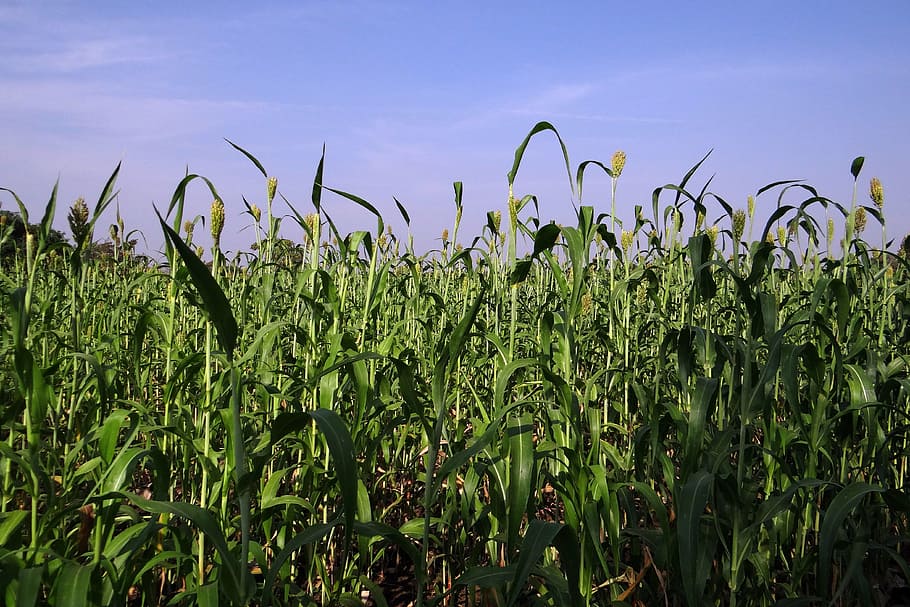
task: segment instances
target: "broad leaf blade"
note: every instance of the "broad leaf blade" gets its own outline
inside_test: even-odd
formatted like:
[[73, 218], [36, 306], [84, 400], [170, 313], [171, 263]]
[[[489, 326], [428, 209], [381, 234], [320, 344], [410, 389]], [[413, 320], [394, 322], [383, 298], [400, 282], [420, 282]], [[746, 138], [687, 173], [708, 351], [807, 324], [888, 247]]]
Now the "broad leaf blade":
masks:
[[212, 275], [210, 270], [173, 229], [165, 223], [159, 213], [158, 218], [167, 238], [179, 253], [189, 272], [194, 285], [202, 298], [204, 307], [216, 329], [218, 340], [228, 359], [232, 361], [237, 341], [238, 331], [238, 325], [231, 309], [230, 304], [224, 292]]

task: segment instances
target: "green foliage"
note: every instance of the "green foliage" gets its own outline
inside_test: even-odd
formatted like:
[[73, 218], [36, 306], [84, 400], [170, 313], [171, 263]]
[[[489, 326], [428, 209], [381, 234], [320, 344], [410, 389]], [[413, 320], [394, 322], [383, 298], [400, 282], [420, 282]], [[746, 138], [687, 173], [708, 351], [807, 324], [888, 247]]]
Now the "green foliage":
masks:
[[[245, 201], [257, 237], [254, 250], [234, 261], [194, 248], [183, 211], [221, 199], [212, 183], [194, 174], [182, 178], [161, 221], [167, 256], [155, 267], [131, 255], [120, 218], [108, 258], [91, 242], [94, 223], [114, 195], [115, 170], [93, 209], [76, 203], [68, 214], [77, 242], [66, 256], [55, 254], [64, 238], [52, 229], [56, 189], [25, 253], [25, 209], [4, 215], [0, 376], [0, 593], [10, 605], [356, 605], [367, 594], [376, 605], [883, 604], [909, 578], [910, 456], [910, 268], [905, 255], [874, 250], [851, 222], [857, 207], [828, 200], [807, 184], [778, 181], [758, 190], [743, 212], [696, 183], [704, 157], [679, 182], [655, 189], [649, 218], [640, 206], [625, 223], [615, 213], [620, 175], [635, 168], [620, 151], [607, 163], [589, 159], [572, 170], [566, 145], [550, 123], [539, 123], [519, 145], [508, 178], [509, 196], [474, 239], [458, 236], [466, 189], [456, 181], [453, 228], [439, 250], [417, 255], [409, 237], [392, 233], [370, 201], [323, 184], [324, 153], [315, 171], [311, 214], [300, 214], [254, 155], [231, 143], [264, 179], [264, 201]], [[610, 181], [611, 200], [604, 213], [579, 200], [571, 226], [542, 221], [535, 196], [514, 196], [524, 150], [545, 130], [555, 134], [573, 193], [581, 196], [586, 167]], [[330, 214], [352, 203], [376, 216], [369, 228], [341, 235]], [[280, 236], [283, 203], [307, 237], [299, 244]], [[820, 213], [842, 218], [844, 235], [820, 235]], [[752, 241], [755, 201], [776, 208]], [[877, 208], [865, 207], [868, 222], [885, 220]], [[855, 181], [864, 163], [860, 157], [849, 168]], [[395, 201], [409, 231], [411, 216]]]

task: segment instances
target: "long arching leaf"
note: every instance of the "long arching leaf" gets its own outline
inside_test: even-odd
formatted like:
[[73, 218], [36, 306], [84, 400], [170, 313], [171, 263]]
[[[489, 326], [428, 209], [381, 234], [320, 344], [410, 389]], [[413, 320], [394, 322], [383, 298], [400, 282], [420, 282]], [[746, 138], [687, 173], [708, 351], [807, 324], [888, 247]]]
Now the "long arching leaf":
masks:
[[218, 340], [228, 359], [233, 360], [234, 351], [236, 346], [238, 333], [238, 326], [225, 293], [215, 280], [210, 270], [171, 227], [166, 224], [156, 210], [161, 225], [167, 238], [178, 252], [183, 260], [190, 274], [192, 280], [202, 299], [204, 307], [216, 329]]

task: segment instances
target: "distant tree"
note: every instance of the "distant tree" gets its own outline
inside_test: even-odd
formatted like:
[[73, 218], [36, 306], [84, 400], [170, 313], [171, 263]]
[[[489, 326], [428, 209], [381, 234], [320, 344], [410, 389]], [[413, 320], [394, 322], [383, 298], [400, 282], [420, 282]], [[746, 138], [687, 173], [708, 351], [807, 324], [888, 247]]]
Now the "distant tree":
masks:
[[[38, 234], [39, 226], [30, 223], [27, 228], [19, 213], [0, 210], [0, 258], [8, 259], [25, 250], [26, 236], [27, 231], [33, 234]], [[47, 245], [52, 246], [58, 243], [67, 243], [66, 235], [52, 228], [48, 234]]]

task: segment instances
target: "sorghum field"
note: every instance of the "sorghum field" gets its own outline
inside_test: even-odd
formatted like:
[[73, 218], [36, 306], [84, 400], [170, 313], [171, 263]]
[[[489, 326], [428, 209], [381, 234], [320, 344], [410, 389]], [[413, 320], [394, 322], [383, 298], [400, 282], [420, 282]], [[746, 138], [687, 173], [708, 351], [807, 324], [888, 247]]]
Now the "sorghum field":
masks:
[[[626, 155], [573, 167], [554, 127], [540, 122], [517, 149], [500, 210], [491, 210], [480, 235], [461, 234], [462, 187], [454, 184], [453, 224], [430, 253], [414, 251], [408, 210], [399, 203], [396, 233], [366, 200], [322, 185], [323, 162], [316, 169], [311, 204], [286, 201], [258, 160], [238, 147], [238, 163], [262, 174], [262, 199], [246, 202], [245, 216], [227, 218], [216, 185], [195, 174], [184, 178], [159, 216], [167, 250], [159, 261], [137, 255], [122, 221], [110, 227], [110, 243], [95, 243], [96, 220], [114, 199], [116, 171], [92, 207], [79, 199], [68, 209], [69, 241], [52, 238], [57, 202], [53, 194], [39, 222], [16, 239], [36, 210], [5, 189], [2, 237], [2, 316], [0, 322], [0, 592], [5, 605], [899, 605], [908, 590], [910, 288], [908, 250], [886, 245], [883, 186], [861, 176], [863, 158], [853, 160], [854, 200], [836, 203], [799, 181], [772, 183], [736, 205], [709, 191], [696, 166], [676, 185], [660, 186], [632, 218], [615, 218], [615, 197]], [[512, 192], [526, 145], [552, 144], [556, 136], [577, 206], [573, 225], [559, 225], [539, 216], [536, 198]], [[332, 196], [332, 208], [363, 208], [376, 216], [369, 228], [342, 235], [322, 203]], [[221, 253], [220, 234], [251, 226], [256, 245], [231, 259]], [[608, 180], [614, 198], [589, 206], [583, 195], [583, 179]], [[192, 200], [211, 204], [211, 211], [187, 221]], [[287, 225], [305, 230], [301, 243], [280, 237]], [[205, 251], [192, 242], [205, 230], [215, 243]]]

